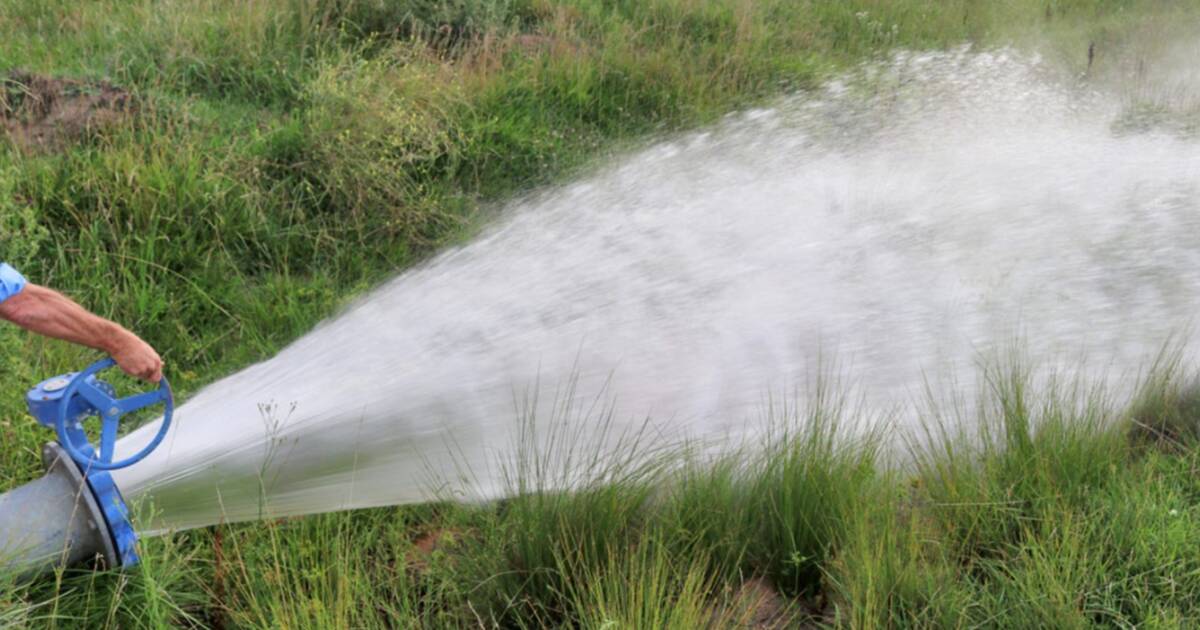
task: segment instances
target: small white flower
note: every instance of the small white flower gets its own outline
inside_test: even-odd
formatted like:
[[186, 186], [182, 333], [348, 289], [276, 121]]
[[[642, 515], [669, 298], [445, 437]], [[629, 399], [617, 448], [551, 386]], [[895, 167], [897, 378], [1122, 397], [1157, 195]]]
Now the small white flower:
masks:
[[1170, 516], [1178, 516], [1180, 510], [1176, 509], [1172, 509], [1168, 512]]

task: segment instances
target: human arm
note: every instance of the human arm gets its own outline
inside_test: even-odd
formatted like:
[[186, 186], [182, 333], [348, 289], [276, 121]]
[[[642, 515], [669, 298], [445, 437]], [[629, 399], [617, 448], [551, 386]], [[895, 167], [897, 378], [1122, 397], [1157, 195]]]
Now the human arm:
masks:
[[132, 332], [113, 322], [91, 313], [69, 298], [54, 290], [34, 284], [26, 284], [17, 292], [0, 303], [0, 317], [32, 332], [82, 345], [109, 353], [125, 373], [156, 383], [162, 378], [162, 360], [154, 349]]

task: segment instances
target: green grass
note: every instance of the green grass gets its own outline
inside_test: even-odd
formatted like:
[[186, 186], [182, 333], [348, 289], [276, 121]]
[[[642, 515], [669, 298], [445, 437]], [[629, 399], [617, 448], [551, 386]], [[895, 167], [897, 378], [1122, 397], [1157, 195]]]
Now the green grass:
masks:
[[[178, 625], [275, 628], [440, 627], [737, 628], [765, 614], [745, 586], [757, 582], [777, 593], [770, 614], [780, 622], [848, 627], [1189, 627], [1200, 621], [1200, 562], [1193, 550], [1199, 542], [1200, 450], [1192, 438], [1146, 443], [1143, 426], [1167, 420], [1194, 428], [1200, 421], [1189, 398], [1163, 396], [1189, 380], [1163, 367], [1149, 375], [1132, 405], [1114, 406], [1101, 393], [1062, 385], [1034, 388], [1028, 370], [1010, 368], [987, 371], [988, 391], [980, 407], [958, 418], [978, 432], [939, 432], [935, 413], [923, 415], [932, 438], [914, 441], [913, 465], [891, 466], [882, 458], [884, 433], [854, 424], [856, 416], [827, 382], [816, 390], [807, 409], [774, 409], [766, 442], [713, 461], [685, 448], [650, 452], [631, 442], [622, 461], [561, 458], [576, 447], [568, 435], [546, 441], [531, 435], [512, 471], [512, 498], [495, 505], [442, 504], [351, 512], [217, 528], [146, 541], [144, 566], [125, 574], [81, 573], [1, 590], [36, 626], [72, 622], [123, 627]], [[547, 490], [569, 471], [590, 470], [589, 481], [570, 493]]]
[[[1089, 81], [1116, 78], [1198, 16], [1185, 0], [611, 0], [165, 0], [0, 0], [0, 72], [18, 68], [54, 76], [109, 79], [135, 95], [137, 115], [49, 150], [0, 145], [0, 254], [36, 281], [63, 289], [90, 308], [128, 324], [162, 350], [173, 382], [183, 394], [275, 351], [375, 283], [474, 233], [495, 203], [544, 183], [560, 181], [633, 143], [713, 121], [728, 112], [813, 86], [839, 71], [899, 48], [934, 49], [969, 43], [1034, 47], [1072, 75], [1086, 71], [1088, 44], [1099, 50]], [[144, 565], [128, 574], [69, 572], [32, 583], [0, 585], [0, 627], [541, 627], [728, 627], [754, 617], [741, 585], [759, 577], [785, 596], [784, 618], [858, 627], [1139, 625], [1183, 628], [1196, 623], [1200, 572], [1195, 556], [1197, 402], [1173, 364], [1156, 369], [1133, 408], [1118, 411], [1083, 387], [1031, 393], [1021, 372], [990, 370], [991, 406], [969, 413], [931, 407], [914, 471], [885, 466], [879, 432], [849, 430], [860, 418], [826, 383], [810, 409], [775, 408], [768, 442], [713, 462], [684, 454], [592, 463], [567, 436], [550, 436], [559, 449], [549, 460], [532, 451], [511, 470], [514, 498], [491, 508], [441, 505], [375, 510], [191, 532], [143, 542]], [[47, 437], [25, 416], [17, 393], [39, 378], [82, 366], [89, 353], [0, 326], [0, 373], [10, 394], [0, 401], [0, 488], [38, 476], [38, 446]], [[574, 493], [545, 493], [565, 456], [597, 473], [595, 482]], [[960, 436], [946, 428], [965, 417], [981, 434]], [[427, 556], [413, 547], [427, 533], [440, 541]], [[1152, 102], [1130, 111], [1158, 112]]]

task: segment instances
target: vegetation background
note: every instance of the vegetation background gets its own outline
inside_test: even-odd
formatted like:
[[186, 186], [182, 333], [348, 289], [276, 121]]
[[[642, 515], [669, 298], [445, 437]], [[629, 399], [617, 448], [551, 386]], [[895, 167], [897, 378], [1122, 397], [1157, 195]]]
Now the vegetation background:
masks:
[[[580, 171], [630, 146], [813, 86], [848, 67], [906, 49], [1012, 45], [1035, 49], [1079, 80], [1100, 83], [1200, 16], [1200, 5], [1181, 0], [0, 0], [0, 258], [139, 332], [160, 349], [181, 395], [274, 352], [362, 291], [443, 247], [470, 237], [498, 201]], [[781, 429], [759, 454], [678, 469], [611, 462], [603, 484], [571, 496], [541, 493], [535, 467], [515, 466], [523, 495], [497, 507], [426, 505], [200, 530], [143, 542], [143, 566], [128, 572], [69, 571], [36, 582], [0, 582], [0, 626], [114, 628], [584, 627], [597, 628], [846, 626], [851, 627], [1193, 627], [1200, 623], [1200, 492], [1194, 436], [1200, 405], [1169, 352], [1147, 377], [1135, 407], [1115, 410], [1097, 393], [1029, 392], [1022, 365], [996, 365], [983, 374], [995, 396], [979, 410], [930, 409], [931, 447], [902, 474], [882, 465], [877, 435], [852, 443], [838, 438], [840, 425], [859, 420], [833, 385], [819, 383], [811, 406], [775, 411]], [[81, 350], [2, 327], [0, 373], [9, 393], [0, 399], [0, 488], [38, 477], [41, 430], [25, 416], [19, 392], [42, 377], [76, 368], [94, 358]], [[954, 435], [935, 420], [968, 410], [980, 435]], [[37, 109], [48, 93], [58, 98], [57, 110]]]

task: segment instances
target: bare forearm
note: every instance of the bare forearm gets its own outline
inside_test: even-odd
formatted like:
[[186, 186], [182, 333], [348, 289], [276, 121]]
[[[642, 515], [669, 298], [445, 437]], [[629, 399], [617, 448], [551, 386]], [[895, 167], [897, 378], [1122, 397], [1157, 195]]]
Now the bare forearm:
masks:
[[30, 284], [19, 294], [0, 305], [0, 316], [30, 331], [47, 336], [79, 344], [110, 353], [132, 333], [115, 323], [92, 314], [75, 302], [58, 292], [41, 286]]
[[32, 332], [90, 347], [108, 353], [126, 373], [157, 383], [162, 377], [162, 360], [154, 349], [135, 334], [113, 322], [93, 314], [60, 293], [38, 285], [28, 284], [18, 293], [0, 302], [0, 317]]

